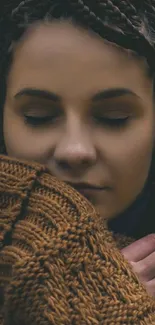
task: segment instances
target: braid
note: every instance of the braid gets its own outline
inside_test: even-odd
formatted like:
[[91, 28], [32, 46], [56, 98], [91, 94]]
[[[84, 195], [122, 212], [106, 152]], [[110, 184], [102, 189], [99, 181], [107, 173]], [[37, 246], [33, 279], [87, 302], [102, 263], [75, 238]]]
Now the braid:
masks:
[[118, 6], [119, 6], [120, 10], [126, 11], [128, 14], [135, 15], [137, 16], [137, 10], [135, 6], [135, 5], [132, 4], [131, 1], [127, 0], [126, 1], [124, 0], [121, 1], [117, 0], [113, 0], [113, 3]]
[[102, 22], [100, 18], [96, 16], [96, 14], [81, 0], [70, 0], [70, 3], [73, 8], [73, 9], [75, 12], [76, 16], [80, 17], [84, 22], [87, 22], [88, 26], [95, 26], [95, 24], [97, 28], [98, 25], [102, 25]]
[[130, 2], [132, 1], [126, 0], [127, 1], [123, 0], [121, 1], [117, 0], [113, 0], [114, 5], [115, 5], [120, 8], [121, 11], [125, 12], [128, 17], [132, 18], [132, 19], [137, 27], [141, 22], [141, 18], [138, 14], [138, 11], [136, 7]]
[[[151, 46], [154, 45], [154, 40], [147, 31], [148, 25], [144, 16], [146, 11], [150, 18], [155, 8], [152, 4], [154, 4], [155, 0], [153, 0], [150, 5], [146, 0], [138, 2], [134, 6], [134, 0], [90, 0], [62, 0], [22, 0], [24, 1], [15, 0], [16, 7], [12, 5], [14, 4], [8, 0], [10, 5], [4, 7], [10, 10], [10, 15], [15, 27], [10, 29], [14, 31], [11, 39], [18, 39], [28, 24], [37, 20], [47, 19], [46, 18], [48, 14], [51, 19], [63, 17], [68, 18], [70, 17], [78, 23], [82, 24], [87, 27], [89, 27], [106, 39], [126, 48], [136, 51], [139, 55], [144, 52], [149, 52], [149, 56], [152, 56], [152, 51]], [[150, 24], [151, 30], [153, 30], [154, 20]], [[139, 13], [142, 11], [143, 15]], [[146, 3], [144, 7], [144, 2]]]
[[153, 29], [154, 32], [155, 26], [155, 0], [153, 0], [152, 3], [148, 2], [150, 3], [146, 2], [145, 5], [145, 10], [146, 18], [148, 19], [150, 27]]
[[[141, 17], [137, 15], [137, 10], [135, 6], [128, 0], [112, 0], [106, 0], [108, 1], [98, 0], [94, 1], [72, 0], [67, 0], [64, 6], [68, 9], [70, 6], [72, 9], [72, 16], [78, 16], [80, 19], [82, 21], [97, 31], [102, 28], [108, 18], [108, 23], [111, 25], [116, 25], [115, 28], [124, 29], [124, 28], [128, 30], [127, 34], [136, 34], [138, 26], [140, 34], [140, 24], [142, 24]], [[63, 7], [62, 1], [46, 0], [46, 4], [41, 1], [38, 4], [38, 0], [22, 0], [12, 11], [12, 17], [20, 17], [25, 12], [30, 18], [32, 15], [31, 10], [34, 18], [36, 16], [36, 20], [42, 18], [43, 14], [46, 14], [50, 6], [50, 11], [53, 12], [52, 7], [58, 6]], [[110, 16], [111, 24], [109, 21]], [[155, 0], [151, 1], [155, 3]], [[86, 4], [89, 3], [89, 5]], [[35, 14], [36, 10], [36, 15]]]
[[[103, 0], [102, 1], [98, 1], [99, 3], [99, 5], [102, 9], [102, 6], [105, 7], [105, 8], [109, 14], [111, 18], [112, 21], [113, 19], [113, 17], [117, 19], [118, 22], [119, 20], [121, 24], [121, 21], [125, 26], [129, 27], [130, 30], [134, 32], [137, 31], [137, 27], [135, 27], [133, 23], [129, 17], [129, 14], [128, 16], [122, 11], [121, 10], [117, 5], [110, 0], [107, 0], [106, 5], [105, 2]], [[127, 7], [125, 11], [126, 12], [128, 7]], [[118, 2], [117, 0], [116, 3]]]
[[[96, 9], [94, 13], [86, 4], [85, 4], [83, 0], [70, 0], [71, 6], [72, 6], [74, 11], [79, 18], [80, 16], [80, 20], [83, 20], [87, 25], [92, 27], [96, 31], [100, 30], [100, 34], [104, 26], [105, 26], [107, 18], [108, 17], [110, 16], [112, 21], [112, 17], [114, 17], [115, 21], [119, 19], [120, 21], [120, 16], [126, 20], [128, 20], [124, 14], [120, 11], [118, 7], [114, 6], [111, 0], [107, 0], [107, 2], [106, 3], [99, 0], [96, 0]], [[134, 27], [130, 21], [129, 22], [130, 26], [134, 29]], [[98, 15], [98, 13], [99, 11], [101, 15]], [[98, 12], [97, 11], [98, 8]]]
[[[155, 69], [154, 50], [154, 40], [150, 39], [145, 23], [141, 15], [137, 10], [137, 14], [139, 13], [139, 20], [134, 18], [136, 9], [133, 5], [129, 7], [129, 2], [127, 8], [134, 12], [134, 16], [129, 19], [125, 13], [120, 10], [120, 8], [113, 3], [112, 0], [107, 0], [106, 2], [102, 0], [96, 0], [96, 7], [94, 7], [98, 9], [99, 14], [97, 14], [97, 9], [93, 12], [89, 6], [82, 0], [70, 0], [70, 3], [74, 11], [74, 16], [78, 16], [78, 20], [82, 21], [88, 26], [92, 28], [95, 32], [99, 33], [102, 37], [123, 47], [135, 51], [140, 55], [143, 54], [147, 59], [153, 70]], [[114, 2], [117, 0], [113, 0]]]
[[[136, 9], [133, 5], [129, 5], [129, 3], [127, 3], [127, 7], [125, 9], [125, 1], [122, 1], [121, 4], [124, 8], [125, 12], [128, 11], [128, 16], [132, 17], [133, 22], [129, 17], [128, 19], [127, 15], [123, 12], [122, 12], [118, 6], [113, 3], [119, 3], [118, 2], [118, 0], [114, 0], [113, 2], [111, 0], [107, 0], [106, 2], [103, 0], [96, 0], [96, 3], [95, 12], [94, 12], [85, 4], [83, 0], [70, 0], [71, 5], [73, 6], [74, 12], [76, 12], [76, 15], [80, 16], [80, 20], [82, 19], [83, 21], [87, 23], [87, 25], [93, 27], [94, 30], [97, 31], [99, 30], [102, 37], [103, 36], [101, 30], [105, 28], [106, 22], [112, 27], [113, 25], [113, 29], [118, 30], [123, 34], [124, 33], [124, 29], [127, 29], [126, 33], [132, 35], [130, 34], [135, 34], [135, 36], [138, 32], [141, 39], [141, 26], [142, 22], [141, 17], [137, 17], [136, 13], [137, 13]], [[132, 11], [133, 16], [129, 15]], [[110, 21], [106, 18], [110, 17]], [[143, 34], [142, 37], [143, 39]]]
[[[51, 19], [63, 17], [68, 18], [70, 17], [78, 23], [82, 24], [87, 27], [89, 27], [106, 39], [126, 48], [137, 51], [139, 54], [145, 52], [150, 52], [149, 56], [152, 55], [151, 45], [154, 49], [154, 39], [153, 35], [155, 22], [154, 16], [155, 12], [155, 0], [138, 0], [140, 1], [132, 0], [21, 0], [23, 1], [15, 0], [14, 1], [6, 0], [4, 7], [3, 17], [5, 12], [7, 17], [7, 10], [9, 14], [9, 18], [14, 22], [14, 27], [9, 29], [12, 31], [12, 39], [18, 39], [28, 24], [37, 20], [47, 19], [48, 15]], [[150, 27], [152, 35], [148, 32]]]
[[19, 3], [17, 7], [14, 7], [16, 8], [12, 10], [12, 15], [13, 17], [16, 13], [17, 15], [21, 8], [24, 9], [25, 5], [26, 5], [32, 2], [32, 0], [24, 0], [20, 3]]

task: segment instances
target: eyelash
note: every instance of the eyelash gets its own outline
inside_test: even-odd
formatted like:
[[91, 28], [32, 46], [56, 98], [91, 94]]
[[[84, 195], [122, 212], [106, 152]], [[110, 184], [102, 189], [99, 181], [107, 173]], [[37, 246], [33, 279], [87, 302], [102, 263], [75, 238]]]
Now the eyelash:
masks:
[[[96, 119], [99, 124], [103, 125], [103, 124], [108, 126], [112, 128], [119, 128], [125, 126], [127, 123], [130, 117], [128, 115], [127, 117], [119, 118], [115, 118], [97, 117]], [[43, 117], [27, 116], [25, 115], [24, 117], [26, 124], [36, 127], [38, 126], [38, 127], [51, 122], [56, 118], [54, 117], [47, 116]]]
[[113, 118], [99, 117], [96, 119], [99, 124], [103, 125], [103, 124], [113, 128], [122, 127], [126, 125], [129, 120], [130, 117], [128, 116], [121, 118]]
[[47, 124], [53, 121], [54, 119], [54, 117], [49, 116], [41, 117], [33, 116], [29, 116], [25, 115], [24, 117], [26, 124], [34, 126], [41, 126], [45, 124]]

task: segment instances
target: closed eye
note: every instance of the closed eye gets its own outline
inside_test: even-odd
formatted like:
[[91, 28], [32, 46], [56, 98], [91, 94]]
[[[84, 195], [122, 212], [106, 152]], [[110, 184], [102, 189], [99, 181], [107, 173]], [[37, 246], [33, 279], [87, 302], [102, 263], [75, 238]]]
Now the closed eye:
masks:
[[125, 126], [128, 121], [129, 121], [130, 117], [131, 116], [125, 116], [127, 117], [117, 118], [113, 118], [103, 117], [99, 117], [96, 119], [99, 124], [108, 125], [106, 126], [113, 127], [121, 127]]
[[30, 125], [33, 126], [40, 126], [45, 124], [50, 123], [54, 121], [56, 117], [50, 116], [36, 116], [24, 115], [25, 123]]

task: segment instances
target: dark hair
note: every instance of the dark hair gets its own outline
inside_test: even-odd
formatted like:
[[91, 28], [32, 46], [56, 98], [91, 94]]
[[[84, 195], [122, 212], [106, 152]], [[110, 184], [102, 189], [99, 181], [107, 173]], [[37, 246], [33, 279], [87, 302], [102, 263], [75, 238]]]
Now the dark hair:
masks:
[[[155, 0], [81, 0], [13, 0], [1, 0], [0, 19], [0, 89], [1, 93], [0, 108], [0, 122], [2, 124], [3, 105], [5, 97], [5, 79], [11, 58], [9, 51], [12, 42], [17, 40], [21, 37], [28, 26], [33, 23], [39, 20], [64, 19], [70, 19], [74, 22], [97, 33], [102, 37], [126, 49], [130, 49], [147, 60], [151, 73], [154, 74], [155, 66], [155, 51], [154, 47], [155, 39], [154, 35], [155, 23]], [[0, 126], [0, 137], [3, 143], [2, 125]], [[5, 149], [1, 149], [2, 145], [0, 143], [0, 153]]]

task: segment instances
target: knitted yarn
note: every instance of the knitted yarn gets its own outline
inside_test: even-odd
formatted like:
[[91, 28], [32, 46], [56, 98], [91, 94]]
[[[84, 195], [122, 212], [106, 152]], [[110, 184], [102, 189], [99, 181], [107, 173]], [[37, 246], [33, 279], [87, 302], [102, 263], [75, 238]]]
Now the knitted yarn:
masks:
[[0, 156], [0, 267], [1, 313], [0, 324], [9, 325], [101, 325], [146, 325], [155, 324], [155, 303], [153, 298], [149, 297], [129, 265], [118, 250], [111, 234], [106, 227], [103, 220], [97, 215], [92, 205], [72, 188], [52, 177], [44, 167], [37, 164], [31, 164]]

